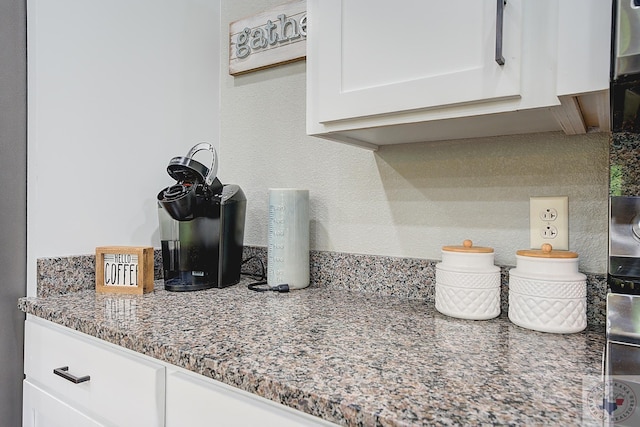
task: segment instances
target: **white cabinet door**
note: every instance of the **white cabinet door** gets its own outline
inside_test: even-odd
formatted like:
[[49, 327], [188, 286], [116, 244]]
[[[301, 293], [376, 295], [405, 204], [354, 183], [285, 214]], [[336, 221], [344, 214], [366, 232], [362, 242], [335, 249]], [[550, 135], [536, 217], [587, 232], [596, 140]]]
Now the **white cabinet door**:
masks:
[[201, 376], [194, 374], [178, 371], [167, 374], [166, 422], [166, 427], [180, 427], [184, 426], [195, 427], [243, 427], [250, 426], [273, 427], [330, 426], [336, 425], [315, 417]]
[[557, 40], [558, 50], [558, 69], [557, 96], [588, 93], [598, 91], [608, 90], [609, 82], [611, 43], [611, 19], [612, 7], [611, 0], [563, 0], [558, 2], [558, 36]]
[[93, 420], [75, 408], [51, 395], [27, 380], [23, 381], [23, 427], [96, 427], [104, 425]]
[[[165, 366], [142, 358], [109, 345], [97, 339], [33, 317], [25, 322], [25, 369], [26, 379], [62, 401], [94, 419], [105, 420], [106, 424], [121, 427], [156, 427], [164, 425], [165, 394]], [[73, 383], [73, 377], [89, 376], [88, 381]], [[53, 371], [61, 368], [68, 368], [57, 374]]]
[[[310, 31], [308, 38], [308, 55], [314, 77], [310, 83], [318, 86], [313, 92], [317, 99], [316, 120], [323, 123], [353, 118], [520, 97], [520, 83], [522, 14], [520, 0], [510, 0], [504, 8], [502, 37], [497, 36], [498, 0], [427, 1], [423, 0], [309, 0]], [[496, 61], [496, 39], [502, 40], [502, 54], [506, 62], [500, 66]]]

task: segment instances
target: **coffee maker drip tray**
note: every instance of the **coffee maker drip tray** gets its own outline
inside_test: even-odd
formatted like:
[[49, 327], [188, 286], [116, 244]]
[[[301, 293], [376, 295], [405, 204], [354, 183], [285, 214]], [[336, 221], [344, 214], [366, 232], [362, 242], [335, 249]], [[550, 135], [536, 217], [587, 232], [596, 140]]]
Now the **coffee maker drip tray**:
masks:
[[198, 272], [179, 272], [179, 277], [164, 280], [164, 284], [165, 290], [172, 291], [192, 291], [208, 289], [216, 287], [216, 284], [197, 276]]

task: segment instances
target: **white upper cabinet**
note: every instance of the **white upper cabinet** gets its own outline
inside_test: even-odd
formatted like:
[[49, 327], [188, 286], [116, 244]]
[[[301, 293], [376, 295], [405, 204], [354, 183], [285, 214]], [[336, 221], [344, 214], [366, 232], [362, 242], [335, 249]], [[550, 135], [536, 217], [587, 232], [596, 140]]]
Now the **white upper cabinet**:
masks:
[[607, 99], [611, 3], [603, 0], [484, 0], [431, 1], [419, 0], [308, 0], [309, 29], [307, 43], [307, 130], [309, 134], [375, 149], [379, 145], [560, 130], [570, 133], [584, 133], [590, 127], [608, 130]]
[[[318, 104], [318, 117], [321, 122], [456, 104], [520, 96], [520, 50], [521, 14], [516, 5], [505, 9], [505, 36], [500, 40], [496, 33], [497, 8], [495, 0], [424, 1], [406, 0], [384, 1], [352, 0], [323, 0], [321, 7], [313, 11], [314, 24], [322, 27], [318, 48], [321, 94]], [[507, 41], [502, 51], [508, 57], [501, 66], [495, 60], [495, 48], [503, 40]]]

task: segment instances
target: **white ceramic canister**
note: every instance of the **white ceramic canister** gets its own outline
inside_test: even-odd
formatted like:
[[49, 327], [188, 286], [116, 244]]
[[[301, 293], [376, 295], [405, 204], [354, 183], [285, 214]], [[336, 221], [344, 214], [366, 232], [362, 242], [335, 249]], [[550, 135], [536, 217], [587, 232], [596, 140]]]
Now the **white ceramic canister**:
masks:
[[302, 289], [309, 285], [310, 276], [309, 255], [309, 191], [305, 189], [287, 188], [271, 188], [268, 190], [269, 196], [268, 251], [267, 274], [267, 282], [269, 286], [275, 286], [287, 283], [290, 289]]
[[500, 268], [494, 265], [494, 249], [489, 247], [475, 247], [470, 240], [465, 240], [461, 246], [443, 246], [442, 251], [442, 262], [436, 265], [436, 283], [435, 306], [437, 310], [443, 314], [457, 318], [477, 320], [484, 320], [497, 317], [500, 313]]
[[560, 333], [572, 333], [579, 332], [585, 329], [587, 325], [586, 316], [586, 276], [578, 271], [578, 254], [574, 252], [552, 250], [552, 246], [544, 243], [541, 250], [523, 250], [517, 251], [516, 262], [516, 268], [509, 270], [509, 319], [515, 324], [522, 327], [543, 332]]

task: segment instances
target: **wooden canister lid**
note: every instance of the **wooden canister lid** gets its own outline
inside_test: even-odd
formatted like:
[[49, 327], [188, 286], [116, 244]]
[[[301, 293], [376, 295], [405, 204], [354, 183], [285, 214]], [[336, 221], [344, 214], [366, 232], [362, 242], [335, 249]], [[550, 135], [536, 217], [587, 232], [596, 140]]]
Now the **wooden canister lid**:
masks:
[[493, 253], [494, 249], [490, 247], [481, 247], [473, 246], [472, 240], [465, 240], [461, 246], [443, 246], [442, 249], [443, 251], [452, 252], [475, 253]]
[[516, 255], [522, 256], [542, 258], [553, 258], [557, 259], [566, 258], [564, 259], [573, 258], [578, 258], [578, 254], [574, 252], [562, 250], [558, 250], [554, 251], [551, 244], [546, 243], [542, 245], [540, 250], [518, 250]]

